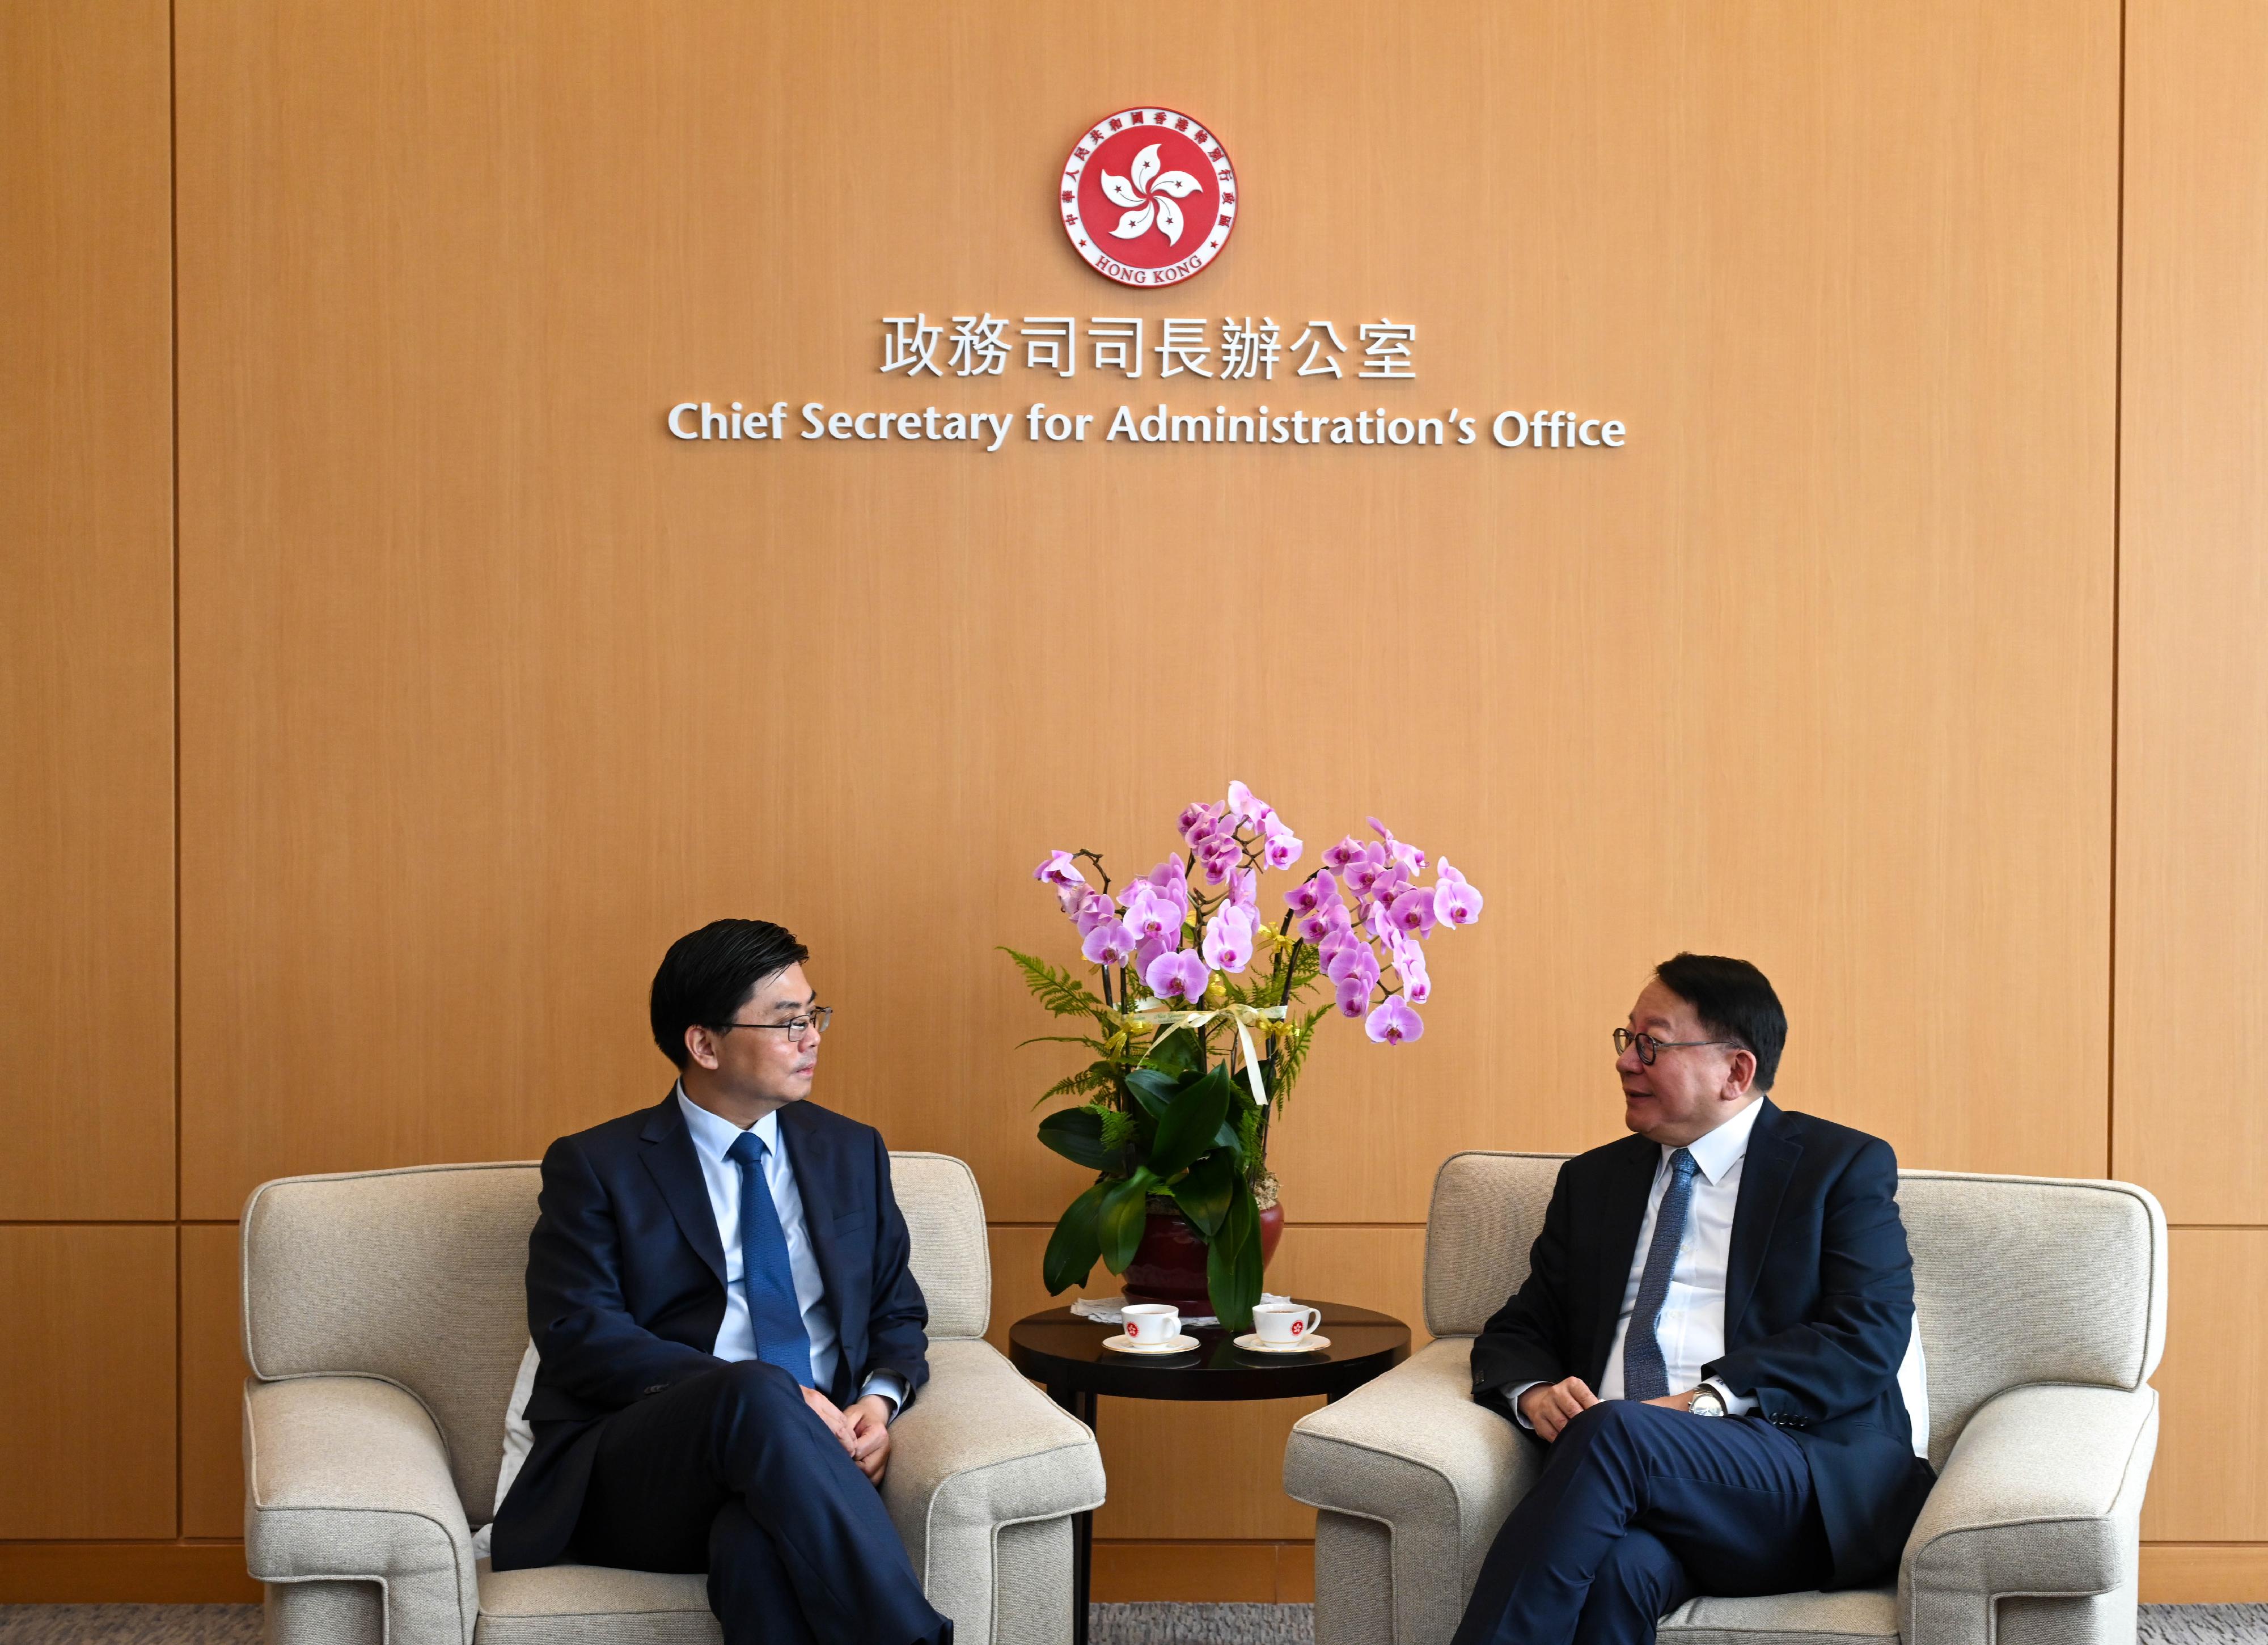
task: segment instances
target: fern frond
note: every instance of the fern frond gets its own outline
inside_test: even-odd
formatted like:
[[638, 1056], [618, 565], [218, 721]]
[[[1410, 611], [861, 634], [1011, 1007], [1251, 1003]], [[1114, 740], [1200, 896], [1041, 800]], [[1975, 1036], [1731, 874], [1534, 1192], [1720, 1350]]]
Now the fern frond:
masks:
[[1054, 968], [1037, 957], [1004, 948], [1023, 975], [1027, 989], [1044, 1007], [1056, 1016], [1087, 1014], [1109, 1028], [1111, 1014], [1102, 1000], [1068, 970]]
[[1089, 1096], [1095, 1092], [1110, 1088], [1112, 1082], [1107, 1064], [1092, 1064], [1064, 1077], [1042, 1094], [1034, 1106], [1064, 1096]]
[[1280, 1113], [1288, 1093], [1299, 1077], [1316, 1026], [1333, 1007], [1328, 1005], [1316, 1008], [1297, 1021], [1281, 1044], [1272, 1096], [1277, 1111]]

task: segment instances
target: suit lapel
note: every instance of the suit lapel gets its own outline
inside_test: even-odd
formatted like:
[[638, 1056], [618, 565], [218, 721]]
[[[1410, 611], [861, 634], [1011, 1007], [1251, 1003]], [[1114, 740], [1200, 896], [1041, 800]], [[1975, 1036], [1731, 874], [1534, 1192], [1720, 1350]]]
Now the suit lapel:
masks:
[[1616, 1144], [1600, 1198], [1601, 1242], [1597, 1249], [1597, 1266], [1592, 1280], [1592, 1329], [1587, 1360], [1587, 1379], [1594, 1388], [1604, 1371], [1651, 1190], [1660, 1160], [1660, 1146], [1633, 1136]]
[[1781, 1110], [1764, 1097], [1749, 1142], [1736, 1200], [1728, 1258], [1723, 1335], [1727, 1350], [1738, 1344], [1737, 1332], [1758, 1282], [1780, 1204], [1803, 1151], [1800, 1145], [1781, 1132]]
[[644, 1143], [643, 1160], [686, 1239], [722, 1286], [725, 1285], [727, 1271], [715, 1213], [689, 1133], [674, 1091], [653, 1110], [641, 1133]]

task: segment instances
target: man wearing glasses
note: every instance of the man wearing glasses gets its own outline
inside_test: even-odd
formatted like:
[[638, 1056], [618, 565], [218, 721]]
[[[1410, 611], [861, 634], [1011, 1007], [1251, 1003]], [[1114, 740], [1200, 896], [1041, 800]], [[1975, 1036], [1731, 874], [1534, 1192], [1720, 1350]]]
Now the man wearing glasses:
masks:
[[889, 1462], [889, 1423], [926, 1379], [925, 1303], [909, 1267], [909, 1236], [891, 1191], [887, 1152], [877, 1131], [807, 1102], [830, 1010], [819, 1005], [803, 969], [808, 951], [782, 927], [763, 921], [719, 920], [674, 943], [653, 979], [652, 1032], [680, 1077], [659, 1105], [556, 1140], [547, 1153], [527, 1274], [530, 1332], [539, 1357], [526, 1409], [534, 1444], [496, 1516], [492, 1566], [500, 1572], [566, 1561], [653, 1571], [708, 1571], [710, 1600], [730, 1645], [777, 1641], [942, 1642], [953, 1626], [928, 1604], [876, 1488]]
[[1471, 1353], [1474, 1393], [1547, 1446], [1540, 1480], [1512, 1511], [1487, 1556], [1456, 1635], [1457, 1645], [1644, 1645], [1662, 1617], [1694, 1595], [1742, 1596], [1872, 1585], [1889, 1578], [1930, 1486], [1909, 1250], [1896, 1201], [1896, 1160], [1884, 1140], [1777, 1106], [1768, 1098], [1787, 1031], [1781, 1005], [1764, 975], [1744, 961], [1684, 953], [1660, 966], [1614, 1036], [1628, 1136], [1563, 1166], [1522, 1287], [1488, 1323]]

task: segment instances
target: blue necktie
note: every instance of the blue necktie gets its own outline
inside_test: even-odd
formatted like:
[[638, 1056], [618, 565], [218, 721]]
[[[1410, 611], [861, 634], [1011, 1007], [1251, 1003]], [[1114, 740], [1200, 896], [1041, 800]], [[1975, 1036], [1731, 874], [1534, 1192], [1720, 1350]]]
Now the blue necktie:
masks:
[[1668, 1392], [1666, 1367], [1656, 1333], [1657, 1320], [1665, 1302], [1685, 1228], [1697, 1163], [1686, 1148], [1679, 1147], [1670, 1155], [1672, 1179], [1661, 1201], [1639, 1284], [1625, 1344], [1624, 1363], [1624, 1397], [1637, 1401], [1664, 1398]]
[[741, 1132], [726, 1153], [740, 1169], [740, 1217], [745, 1289], [760, 1359], [788, 1372], [803, 1387], [814, 1386], [809, 1340], [796, 1294], [786, 1243], [762, 1165], [767, 1146], [752, 1130]]

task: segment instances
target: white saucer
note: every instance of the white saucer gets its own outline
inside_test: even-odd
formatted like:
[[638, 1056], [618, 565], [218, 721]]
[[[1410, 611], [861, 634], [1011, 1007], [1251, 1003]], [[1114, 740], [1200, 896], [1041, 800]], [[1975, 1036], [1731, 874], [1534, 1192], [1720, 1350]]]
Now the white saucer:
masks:
[[1256, 1332], [1241, 1335], [1233, 1339], [1234, 1346], [1249, 1352], [1266, 1354], [1300, 1354], [1329, 1347], [1330, 1344], [1329, 1338], [1320, 1335], [1310, 1335], [1291, 1344], [1282, 1345], [1268, 1344]]
[[1135, 1356], [1163, 1356], [1184, 1353], [1196, 1349], [1200, 1346], [1197, 1339], [1183, 1333], [1154, 1346], [1139, 1346], [1123, 1333], [1104, 1339], [1102, 1345], [1107, 1349]]

